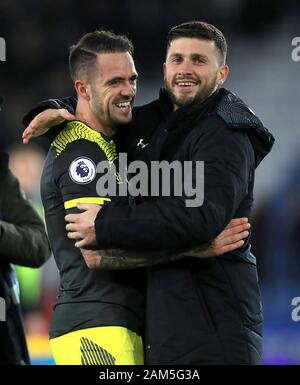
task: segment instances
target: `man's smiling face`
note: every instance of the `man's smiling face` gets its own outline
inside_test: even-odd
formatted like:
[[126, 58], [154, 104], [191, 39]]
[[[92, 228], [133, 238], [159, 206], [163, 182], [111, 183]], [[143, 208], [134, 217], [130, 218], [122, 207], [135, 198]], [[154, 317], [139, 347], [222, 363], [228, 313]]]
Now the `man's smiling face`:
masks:
[[186, 38], [184, 37], [175, 39], [171, 42], [167, 52], [166, 63], [164, 63], [164, 79], [166, 89], [174, 105], [175, 109], [184, 105], [196, 102], [200, 103], [206, 99], [217, 89], [218, 85], [223, 83], [227, 75], [228, 67], [222, 64], [216, 47], [213, 41], [194, 38]]

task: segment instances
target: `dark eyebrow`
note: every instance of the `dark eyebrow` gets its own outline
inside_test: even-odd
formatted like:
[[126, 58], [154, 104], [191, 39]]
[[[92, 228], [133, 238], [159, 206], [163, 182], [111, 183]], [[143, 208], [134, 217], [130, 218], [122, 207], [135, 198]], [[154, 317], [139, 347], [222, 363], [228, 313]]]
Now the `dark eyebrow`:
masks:
[[179, 57], [184, 56], [180, 53], [174, 53], [169, 56], [172, 57], [179, 56], [177, 57], [181, 56]]
[[138, 74], [135, 74], [131, 76], [130, 79], [133, 80], [137, 80], [138, 76]]
[[[106, 81], [105, 84], [111, 84], [115, 82], [121, 82], [127, 79], [123, 78], [125, 77], [120, 77], [116, 76], [116, 77], [111, 78]], [[139, 75], [135, 74], [130, 77], [130, 80], [135, 80], [139, 77], [137, 76]]]
[[191, 54], [191, 57], [194, 59], [199, 58], [204, 60], [208, 60], [208, 57], [205, 55], [196, 53], [192, 53], [194, 54]]
[[109, 84], [119, 81], [123, 81], [126, 79], [122, 77], [115, 77], [108, 79], [105, 83], [105, 84]]
[[[193, 53], [190, 55], [192, 58], [193, 59], [197, 59], [197, 58], [207, 61], [208, 59], [209, 58], [205, 55], [197, 53]], [[184, 55], [180, 53], [174, 53], [170, 55], [171, 59], [173, 57], [183, 57]]]

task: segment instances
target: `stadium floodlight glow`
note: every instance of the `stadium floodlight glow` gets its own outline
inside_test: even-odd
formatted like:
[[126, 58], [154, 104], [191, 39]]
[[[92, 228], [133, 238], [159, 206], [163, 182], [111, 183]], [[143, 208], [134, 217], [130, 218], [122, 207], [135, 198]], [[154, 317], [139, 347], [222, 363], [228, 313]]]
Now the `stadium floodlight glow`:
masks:
[[6, 61], [6, 42], [4, 38], [0, 37], [0, 61]]
[[291, 56], [292, 60], [296, 62], [300, 61], [300, 37], [294, 37], [292, 40], [291, 45], [296, 47], [292, 50]]
[[5, 323], [6, 319], [6, 304], [4, 298], [0, 297], [0, 321], [4, 321]]

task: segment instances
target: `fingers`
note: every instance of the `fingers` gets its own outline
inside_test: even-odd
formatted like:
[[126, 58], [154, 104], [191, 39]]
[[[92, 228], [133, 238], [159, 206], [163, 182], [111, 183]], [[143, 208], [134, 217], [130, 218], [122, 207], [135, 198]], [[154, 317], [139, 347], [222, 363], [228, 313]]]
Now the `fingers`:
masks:
[[36, 136], [35, 133], [37, 129], [35, 122], [35, 118], [24, 131], [22, 135], [23, 143], [24, 144], [28, 144], [31, 138]]
[[229, 228], [227, 228], [221, 232], [217, 238], [223, 239], [223, 238], [236, 234], [249, 230], [251, 228], [251, 224], [246, 222], [246, 223]]
[[[45, 123], [49, 122], [49, 118], [53, 116], [53, 111], [52, 109], [46, 109], [38, 114], [30, 123], [23, 133], [23, 138], [26, 137], [30, 136], [32, 137], [41, 135], [41, 133], [43, 133], [48, 130], [51, 126], [47, 128], [45, 128]], [[56, 113], [57, 114], [57, 110], [54, 110]]]
[[234, 243], [232, 243], [228, 245], [223, 246], [220, 248], [216, 250], [216, 255], [219, 255], [230, 252], [239, 248], [243, 246], [245, 241], [241, 240]]
[[[76, 240], [80, 240], [82, 239], [82, 235], [79, 231], [79, 227], [77, 223], [75, 223], [71, 222], [66, 224], [67, 237], [70, 239]], [[72, 215], [71, 213], [70, 215]]]
[[76, 232], [68, 232], [67, 235], [68, 238], [71, 239], [75, 240], [77, 241], [81, 239], [80, 233]]
[[[100, 206], [97, 204], [89, 204], [77, 203], [76, 207], [80, 210], [83, 211], [87, 211], [93, 209], [94, 211], [96, 207], [98, 209], [96, 210], [100, 210]], [[78, 213], [80, 214], [67, 214], [65, 217], [65, 221], [67, 222], [71, 222], [76, 223], [80, 220], [82, 213]]]
[[22, 137], [24, 144], [28, 144], [31, 138], [34, 137], [39, 136], [43, 134], [48, 131], [51, 127], [55, 126], [61, 123], [65, 120], [72, 121], [76, 119], [76, 117], [68, 112], [66, 109], [46, 109], [37, 115], [30, 123], [23, 133]]
[[251, 226], [246, 217], [236, 218], [232, 219], [225, 229], [215, 238], [212, 244], [212, 248], [213, 254], [211, 255], [220, 255], [234, 250], [243, 246], [245, 242], [244, 239], [249, 236], [249, 230]]
[[228, 236], [225, 237], [221, 239], [216, 239], [215, 241], [215, 245], [217, 248], [220, 247], [235, 243], [248, 237], [249, 235], [249, 231], [244, 231], [242, 232]]
[[234, 223], [239, 225], [236, 225], [223, 231], [219, 236], [214, 239], [213, 245], [214, 255], [219, 255], [230, 252], [239, 248], [243, 246], [245, 242], [244, 239], [249, 236], [250, 223], [243, 220], [241, 225], [237, 223], [240, 223], [240, 219], [234, 222]]
[[66, 227], [65, 225], [67, 232], [74, 232], [79, 230], [78, 225], [78, 224], [71, 222], [72, 223], [67, 223]]
[[31, 138], [31, 137], [27, 132], [24, 137], [24, 132], [23, 134], [23, 139], [22, 137], [23, 141], [23, 144], [28, 144]]
[[[67, 223], [65, 227], [67, 232], [67, 237], [70, 239], [77, 240], [75, 241], [80, 240], [82, 239], [82, 235], [79, 231], [79, 227], [77, 223], [71, 222], [69, 223]], [[70, 216], [73, 214], [69, 214]], [[66, 218], [68, 215], [65, 217]]]
[[80, 210], [84, 211], [96, 209], [100, 209], [100, 205], [95, 203], [77, 203], [76, 207]]
[[28, 144], [32, 136], [32, 129], [28, 126], [25, 130], [22, 135], [23, 143], [24, 144]]
[[226, 227], [226, 229], [247, 223], [248, 223], [248, 218], [246, 217], [242, 217], [240, 218], [236, 218], [232, 219]]
[[75, 243], [75, 247], [80, 248], [85, 248], [89, 246], [89, 242], [85, 239], [78, 241]]
[[70, 113], [67, 109], [60, 109], [59, 112], [60, 110], [60, 115], [64, 120], [71, 121], [76, 120], [76, 117]]
[[65, 217], [65, 221], [68, 222], [76, 223], [77, 221], [77, 217], [78, 219], [79, 214], [67, 214]]

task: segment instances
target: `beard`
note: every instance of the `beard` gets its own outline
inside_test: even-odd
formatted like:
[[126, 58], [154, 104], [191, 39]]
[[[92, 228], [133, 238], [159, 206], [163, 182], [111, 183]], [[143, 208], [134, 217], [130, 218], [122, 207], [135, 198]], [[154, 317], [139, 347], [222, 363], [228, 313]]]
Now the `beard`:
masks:
[[217, 73], [212, 80], [207, 84], [203, 87], [200, 87], [200, 88], [196, 94], [192, 95], [186, 95], [178, 96], [174, 93], [173, 89], [174, 87], [171, 82], [165, 81], [164, 85], [167, 93], [173, 105], [179, 108], [185, 106], [195, 104], [200, 104], [203, 102], [216, 90], [217, 86]]
[[[128, 124], [132, 119], [132, 110], [128, 117], [124, 117], [116, 112], [117, 110], [116, 104], [123, 102], [126, 102], [130, 100], [128, 97], [120, 97], [110, 101], [109, 103], [104, 104], [102, 99], [94, 88], [95, 87], [91, 86], [91, 92], [93, 100], [92, 99], [91, 108], [93, 113], [98, 120], [105, 126], [107, 126], [113, 129], [117, 129], [120, 126]], [[131, 108], [134, 101], [131, 99]]]
[[92, 112], [99, 122], [105, 127], [109, 127], [114, 130], [117, 129], [119, 123], [117, 119], [115, 119], [109, 108], [109, 106], [105, 106], [101, 98], [93, 88], [94, 87], [91, 87], [91, 91], [93, 99], [91, 104], [91, 108]]

